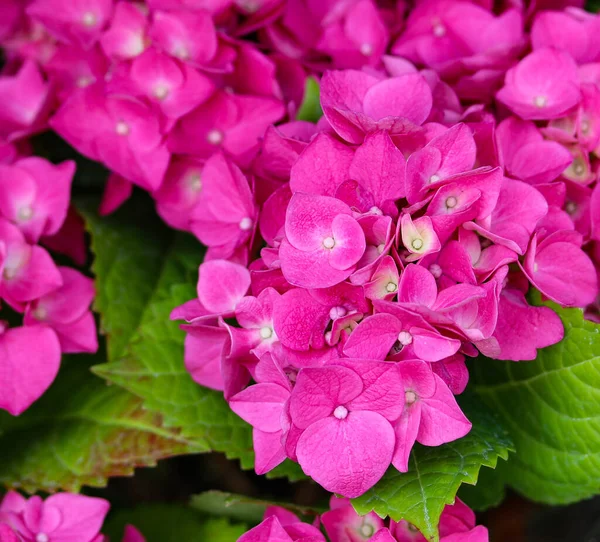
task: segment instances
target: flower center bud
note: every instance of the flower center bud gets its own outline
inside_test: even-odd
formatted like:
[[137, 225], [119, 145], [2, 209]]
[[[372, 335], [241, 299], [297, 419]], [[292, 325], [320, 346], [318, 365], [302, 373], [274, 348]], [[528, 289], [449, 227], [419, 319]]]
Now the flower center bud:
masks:
[[251, 218], [247, 217], [245, 217], [240, 221], [239, 226], [241, 230], [246, 231], [251, 229], [253, 225], [253, 222]]
[[339, 406], [335, 408], [334, 413], [333, 413], [336, 418], [342, 420], [346, 418], [348, 414], [348, 412], [347, 408], [342, 405]]
[[191, 189], [195, 192], [200, 192], [202, 189], [202, 183], [201, 178], [199, 174], [193, 173], [195, 174], [190, 175], [189, 180], [189, 185]]
[[413, 338], [410, 332], [405, 331], [401, 331], [398, 336], [398, 340], [403, 346], [407, 346], [413, 342]]
[[187, 60], [189, 57], [189, 53], [188, 48], [181, 44], [179, 44], [172, 49], [172, 55], [182, 60]]
[[367, 56], [371, 56], [373, 53], [373, 47], [371, 44], [367, 43], [363, 43], [360, 47], [360, 51], [362, 55]]
[[380, 208], [376, 206], [372, 206], [369, 211], [370, 213], [378, 215], [383, 215], [383, 213]]
[[36, 542], [49, 542], [49, 538], [47, 534], [43, 533], [39, 533], [36, 537]]
[[386, 286], [386, 290], [387, 292], [392, 293], [396, 291], [397, 289], [397, 284], [393, 282], [390, 281]]
[[260, 335], [263, 340], [265, 340], [271, 338], [273, 334], [273, 330], [270, 326], [265, 326], [260, 329]]
[[437, 37], [442, 37], [446, 35], [446, 30], [445, 26], [440, 23], [437, 23], [433, 25], [433, 34]]
[[344, 307], [340, 306], [332, 307], [329, 313], [330, 319], [334, 320], [338, 318], [340, 318], [346, 315], [347, 311]]
[[43, 321], [47, 319], [48, 313], [47, 311], [44, 307], [38, 306], [32, 313], [35, 319], [39, 320], [37, 321]]
[[373, 536], [374, 532], [374, 528], [371, 524], [367, 523], [363, 523], [359, 529], [360, 535], [366, 539], [368, 539]]
[[97, 23], [97, 18], [95, 14], [91, 12], [87, 12], [83, 14], [82, 20], [83, 24], [87, 27], [92, 27], [96, 25]]
[[424, 244], [422, 239], [419, 238], [415, 238], [411, 243], [412, 248], [417, 251], [422, 249]]
[[33, 211], [31, 207], [30, 206], [26, 206], [21, 208], [20, 208], [17, 214], [18, 219], [24, 221], [30, 220], [31, 219], [33, 215]]
[[154, 88], [154, 96], [159, 100], [163, 100], [168, 96], [169, 92], [169, 90], [167, 86], [163, 84], [161, 84]]
[[535, 262], [533, 266], [533, 270], [534, 272], [538, 272], [539, 268], [539, 266], [537, 262]]
[[82, 76], [77, 79], [76, 83], [77, 87], [82, 88], [84, 88], [90, 85], [94, 81], [92, 77], [86, 76]]
[[575, 175], [580, 176], [584, 174], [585, 172], [585, 168], [580, 159], [576, 159], [573, 166], [573, 170], [575, 174]]
[[115, 130], [118, 135], [125, 136], [129, 134], [130, 130], [129, 126], [126, 122], [122, 121], [120, 121], [115, 125]]
[[429, 183], [434, 183], [439, 181], [440, 179], [440, 178], [436, 173], [429, 178]]
[[5, 280], [11, 280], [15, 278], [17, 274], [17, 273], [16, 269], [6, 267], [3, 272], [3, 276]]
[[589, 132], [590, 128], [590, 122], [587, 120], [582, 120], [580, 125], [580, 129], [583, 134], [587, 134]]
[[410, 390], [405, 392], [405, 396], [406, 404], [410, 405], [416, 402], [417, 398], [417, 396], [415, 392]]
[[534, 97], [534, 105], [539, 108], [542, 108], [546, 107], [547, 103], [547, 97], [541, 95]]
[[457, 198], [453, 196], [451, 196], [447, 198], [445, 204], [448, 209], [450, 209], [454, 208], [457, 204]]
[[212, 144], [214, 145], [218, 145], [222, 143], [223, 139], [223, 134], [220, 130], [214, 129], [207, 134], [207, 141]]
[[335, 241], [333, 237], [326, 237], [323, 241], [323, 246], [327, 249], [333, 249], [335, 245]]
[[571, 215], [575, 214], [576, 210], [577, 212], [578, 207], [576, 203], [572, 201], [570, 201], [565, 205], [565, 209], [568, 214]]
[[385, 246], [383, 243], [377, 246], [377, 250], [379, 254], [382, 254], [385, 248]]
[[442, 271], [441, 267], [437, 264], [432, 264], [429, 268], [429, 270], [434, 277], [434, 278], [438, 279], [442, 275]]

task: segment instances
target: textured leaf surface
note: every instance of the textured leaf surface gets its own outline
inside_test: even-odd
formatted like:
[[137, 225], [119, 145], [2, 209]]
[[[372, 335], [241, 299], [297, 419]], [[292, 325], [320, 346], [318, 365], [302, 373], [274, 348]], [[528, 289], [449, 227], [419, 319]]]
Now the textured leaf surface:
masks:
[[135, 466], [153, 466], [159, 458], [196, 451], [196, 445], [185, 438], [176, 430], [163, 429], [161, 416], [144, 410], [140, 398], [115, 386], [109, 387], [100, 379], [90, 373], [88, 356], [72, 356], [65, 359], [58, 378], [46, 394], [25, 413], [16, 419], [3, 412], [0, 416], [0, 484], [33, 492], [40, 490], [49, 491], [63, 490], [76, 491], [83, 485], [104, 486], [109, 476], [132, 475]]
[[463, 438], [451, 443], [437, 447], [425, 447], [417, 444], [412, 452], [407, 473], [401, 473], [391, 467], [379, 483], [366, 493], [352, 502], [355, 508], [361, 515], [373, 510], [383, 517], [390, 515], [394, 520], [405, 519], [420, 529], [429, 540], [438, 540], [437, 528], [441, 513], [445, 505], [454, 502], [457, 491], [462, 483], [476, 484], [480, 467], [485, 466], [495, 468], [498, 458], [507, 459], [512, 444], [510, 439], [494, 415], [472, 397], [462, 397], [461, 407], [473, 425], [471, 432]]
[[[162, 224], [151, 208], [135, 199], [112, 217], [99, 218], [91, 211], [85, 213], [95, 255], [93, 270], [96, 277], [97, 296], [96, 307], [101, 316], [102, 329], [107, 335], [110, 363], [95, 367], [95, 372], [113, 383], [125, 388], [143, 399], [145, 408], [162, 416], [166, 427], [181, 429], [183, 435], [195, 444], [198, 451], [223, 451], [229, 458], [240, 459], [243, 468], [252, 468], [254, 463], [250, 426], [230, 410], [221, 393], [201, 387], [193, 381], [185, 369], [183, 359], [183, 343], [185, 335], [177, 322], [170, 321], [169, 316], [173, 308], [195, 297], [198, 268], [203, 258], [203, 249], [197, 240], [186, 234], [177, 233]], [[273, 471], [272, 476], [285, 476], [293, 480], [305, 477], [298, 465], [288, 461]]]
[[517, 452], [503, 470], [506, 482], [531, 499], [552, 504], [563, 504], [583, 499], [600, 493], [600, 326], [585, 320], [579, 309], [561, 309], [557, 305], [548, 303], [560, 315], [565, 327], [565, 337], [561, 343], [539, 351], [536, 361], [518, 363], [479, 359], [473, 366], [474, 389], [487, 404], [499, 414], [514, 440]]
[[224, 519], [205, 518], [198, 512], [180, 505], [165, 505], [161, 504], [141, 506], [133, 510], [120, 510], [111, 516], [104, 530], [111, 540], [120, 541], [126, 524], [132, 524], [143, 534], [147, 542], [235, 542], [248, 528], [244, 523], [233, 524]]

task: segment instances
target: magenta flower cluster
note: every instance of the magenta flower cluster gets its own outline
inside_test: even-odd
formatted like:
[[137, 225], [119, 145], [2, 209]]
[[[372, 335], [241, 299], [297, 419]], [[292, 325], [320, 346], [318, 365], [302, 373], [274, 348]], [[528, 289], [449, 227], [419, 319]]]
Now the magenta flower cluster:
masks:
[[0, 321], [0, 372], [2, 376], [2, 386], [0, 392], [0, 407], [14, 415], [20, 414], [39, 398], [54, 380], [59, 369], [61, 353], [95, 352], [98, 346], [95, 320], [89, 308], [95, 294], [93, 281], [73, 268], [57, 265], [43, 245], [70, 255], [80, 262], [86, 257], [82, 231], [79, 245], [70, 237], [77, 228], [77, 217], [69, 213], [69, 201], [75, 165], [72, 161], [54, 165], [42, 158], [18, 156], [14, 147], [6, 145], [4, 154], [0, 158], [0, 300], [18, 314], [23, 326], [10, 328], [8, 322]]
[[[325, 489], [350, 498], [366, 492], [392, 466], [404, 473], [414, 442], [434, 447], [465, 436], [471, 427], [454, 398], [468, 385], [465, 357], [484, 356], [512, 361], [533, 360], [538, 349], [561, 341], [564, 327], [551, 308], [531, 306], [525, 297], [531, 286], [564, 307], [584, 307], [591, 318], [597, 318], [597, 278], [600, 187], [597, 183], [600, 52], [592, 35], [600, 19], [575, 8], [529, 14], [515, 6], [498, 15], [474, 3], [420, 2], [405, 21], [405, 26], [376, 67], [326, 71], [321, 80], [322, 120], [316, 125], [292, 121], [267, 130], [251, 167], [237, 163], [228, 152], [215, 152], [204, 164], [191, 229], [209, 248], [198, 282], [198, 298], [175, 310], [172, 317], [187, 320], [186, 365], [196, 382], [223, 391], [233, 411], [253, 426], [257, 473], [266, 473], [289, 457]], [[524, 32], [526, 17], [531, 16], [531, 34]], [[187, 209], [179, 205], [179, 219]]]
[[[109, 502], [103, 499], [68, 493], [57, 493], [44, 500], [37, 495], [27, 499], [17, 492], [9, 491], [0, 503], [0, 542], [108, 542], [108, 540], [100, 531], [110, 507]], [[144, 537], [132, 526], [127, 525], [122, 542], [145, 542]]]
[[[531, 306], [525, 296], [531, 287], [564, 307], [584, 307], [589, 318], [598, 320], [600, 95], [600, 19], [579, 9], [582, 2], [512, 0], [494, 11], [491, 1], [420, 0], [414, 3], [361, 0], [149, 0], [143, 3], [105, 0], [11, 0], [1, 9], [0, 38], [10, 60], [0, 83], [0, 135], [5, 155], [14, 151], [12, 143], [49, 125], [79, 152], [111, 169], [102, 211], [110, 212], [129, 196], [133, 184], [150, 191], [164, 220], [175, 228], [192, 232], [207, 248], [206, 262], [200, 267], [197, 298], [174, 310], [173, 318], [186, 320], [186, 367], [199, 384], [223, 391], [233, 411], [253, 426], [257, 473], [266, 473], [289, 457], [326, 489], [347, 497], [359, 496], [375, 484], [391, 466], [405, 473], [414, 442], [434, 447], [463, 437], [472, 428], [455, 399], [468, 385], [465, 357], [485, 356], [513, 361], [534, 360], [537, 350], [563, 338], [562, 322], [551, 308]], [[30, 244], [61, 227], [55, 201], [62, 185], [57, 180], [49, 197], [29, 159], [9, 161], [10, 174], [33, 179], [17, 185], [0, 182], [0, 213], [5, 219], [2, 296], [8, 305], [48, 324], [35, 328], [69, 348], [73, 335], [62, 327], [80, 325], [91, 299], [91, 287], [65, 273], [51, 274], [49, 258]], [[317, 124], [294, 120], [303, 97], [307, 72], [320, 79], [322, 118]], [[9, 329], [2, 337], [20, 372], [23, 348], [11, 346]], [[402, 527], [390, 526], [379, 540], [403, 540]], [[60, 303], [52, 292], [59, 288], [78, 302]], [[10, 289], [10, 281], [32, 275], [37, 279]]]
[[[237, 542], [326, 542], [325, 538], [318, 527], [323, 526], [331, 542], [363, 542], [367, 540], [374, 542], [426, 542], [426, 538], [412, 525], [404, 520], [399, 522], [383, 520], [373, 512], [361, 517], [356, 513], [348, 500], [333, 496], [330, 501], [330, 509], [311, 524], [303, 522], [294, 514], [280, 507], [272, 506], [267, 509], [262, 523], [242, 536]], [[475, 525], [475, 513], [459, 499], [452, 505], [446, 506], [441, 516], [439, 526], [440, 542], [489, 542], [488, 533], [485, 527]]]

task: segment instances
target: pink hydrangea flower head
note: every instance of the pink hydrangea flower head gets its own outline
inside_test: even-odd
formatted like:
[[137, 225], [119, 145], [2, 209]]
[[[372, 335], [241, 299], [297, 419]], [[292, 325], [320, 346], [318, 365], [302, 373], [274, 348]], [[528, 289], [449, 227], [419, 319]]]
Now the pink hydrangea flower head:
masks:
[[348, 142], [356, 144], [363, 142], [365, 134], [379, 130], [387, 130], [392, 136], [418, 131], [420, 126], [428, 118], [432, 105], [431, 90], [423, 77], [417, 73], [381, 80], [365, 73], [351, 70], [326, 72], [321, 82], [321, 103], [325, 117], [337, 133]]
[[332, 496], [330, 502], [330, 510], [326, 512], [321, 516], [321, 520], [329, 537], [332, 542], [363, 542], [370, 539], [375, 533], [384, 528], [384, 522], [376, 513], [371, 512], [363, 516], [359, 516], [354, 509], [348, 499], [339, 498]]
[[537, 13], [531, 31], [532, 46], [534, 50], [550, 47], [568, 52], [575, 61], [579, 64], [597, 61], [600, 55], [600, 46], [594, 36], [600, 27], [600, 23], [597, 18], [581, 16], [581, 12], [574, 10], [565, 10], [563, 11], [545, 11]]
[[568, 53], [549, 48], [537, 49], [525, 58], [516, 66], [507, 72], [504, 86], [497, 94], [497, 98], [517, 115], [526, 120], [553, 119], [563, 116], [577, 105], [580, 101], [581, 97], [578, 73], [576, 63]]
[[206, 159], [220, 149], [233, 156], [239, 164], [249, 164], [257, 152], [259, 140], [268, 126], [280, 120], [285, 112], [284, 105], [280, 100], [268, 97], [239, 95], [231, 95], [223, 91], [216, 91], [213, 96], [179, 121], [169, 135], [168, 140], [169, 149], [174, 153], [193, 155], [201, 159]]
[[150, 36], [157, 45], [173, 57], [196, 64], [206, 64], [213, 58], [217, 50], [217, 36], [212, 17], [204, 11], [158, 11], [154, 12], [152, 25], [150, 29]]
[[290, 414], [293, 425], [303, 430], [296, 448], [298, 460], [303, 470], [326, 489], [348, 497], [356, 497], [374, 485], [384, 474], [391, 461], [394, 448], [394, 437], [391, 422], [399, 416], [402, 409], [402, 382], [396, 365], [383, 362], [371, 362], [355, 360], [339, 360], [340, 366], [301, 369], [290, 399]]
[[59, 267], [62, 279], [61, 287], [31, 302], [27, 307], [24, 321], [25, 325], [46, 325], [52, 328], [56, 333], [61, 345], [61, 350], [65, 353], [96, 352], [98, 348], [97, 333], [94, 317], [89, 309], [95, 295], [93, 281], [75, 270], [67, 267]]
[[157, 205], [157, 212], [165, 222], [174, 228], [182, 230], [191, 231], [191, 221], [195, 208], [200, 205], [205, 193], [202, 175], [203, 163], [191, 157], [174, 157], [170, 163], [161, 186], [153, 195]]
[[422, 361], [406, 361], [399, 364], [405, 395], [405, 405], [402, 414], [395, 424], [396, 440], [396, 446], [393, 459], [394, 466], [401, 472], [407, 472], [409, 455], [415, 440], [426, 446], [438, 446], [465, 436], [471, 430], [471, 424], [466, 418], [457, 404], [453, 394], [445, 383], [437, 374], [433, 373], [429, 365]]
[[584, 307], [595, 300], [598, 294], [598, 278], [592, 262], [585, 252], [580, 248], [581, 240], [579, 234], [571, 231], [559, 231], [549, 236], [542, 241], [538, 243], [537, 236], [533, 237], [523, 263], [521, 267], [533, 285], [549, 298], [564, 306], [577, 307]]
[[201, 241], [209, 247], [209, 258], [229, 258], [233, 256], [235, 251], [247, 245], [251, 240], [256, 229], [258, 212], [248, 180], [237, 166], [221, 153], [215, 153], [204, 165], [201, 179], [203, 195], [203, 204], [195, 207], [191, 214], [190, 229]]
[[114, 14], [110, 22], [109, 28], [103, 33], [100, 39], [100, 43], [105, 54], [109, 57], [116, 60], [124, 60], [133, 58], [139, 55], [146, 49], [148, 40], [147, 34], [148, 28], [148, 16], [135, 4], [122, 1], [116, 3], [114, 10]]
[[30, 157], [19, 160], [10, 166], [0, 165], [0, 214], [17, 226], [24, 234], [29, 242], [37, 242], [41, 236], [49, 236], [57, 233], [65, 220], [69, 204], [71, 185], [75, 170], [75, 163], [71, 161], [64, 162], [55, 166], [43, 158]]
[[405, 259], [410, 262], [415, 261], [429, 254], [440, 251], [441, 245], [430, 218], [425, 216], [418, 218], [413, 221], [409, 214], [403, 214], [401, 221], [401, 236], [403, 245], [410, 254]]
[[80, 152], [89, 158], [103, 162], [108, 167], [128, 180], [148, 190], [155, 190], [160, 186], [169, 162], [170, 156], [164, 144], [158, 119], [144, 103], [126, 97], [105, 95], [102, 90], [94, 86], [83, 89], [73, 94], [60, 108], [51, 120], [51, 127]]
[[355, 269], [356, 265], [364, 253], [366, 245], [364, 233], [359, 224], [352, 216], [351, 209], [342, 201], [326, 196], [316, 196], [300, 193], [296, 193], [291, 200], [286, 213], [285, 232], [286, 237], [282, 242], [279, 253], [283, 274], [290, 283], [300, 287], [315, 288], [324, 288], [332, 286], [345, 280]]
[[545, 140], [543, 136], [533, 122], [522, 120], [516, 117], [509, 117], [499, 124], [496, 131], [496, 136], [504, 161], [504, 165], [508, 174], [517, 179], [533, 184], [550, 182], [556, 179], [569, 165], [573, 160], [571, 153], [562, 145], [558, 142]]
[[34, 0], [27, 8], [27, 14], [40, 22], [59, 40], [72, 45], [88, 48], [98, 39], [102, 30], [111, 17], [113, 6], [112, 0], [78, 0], [74, 1], [62, 0]]
[[107, 500], [68, 493], [58, 493], [49, 497], [44, 501], [38, 495], [27, 499], [11, 490], [4, 498], [0, 506], [0, 510], [9, 520], [19, 534], [29, 541], [52, 540], [77, 540], [83, 542], [92, 542], [98, 535], [110, 506]]
[[27, 135], [43, 127], [45, 118], [50, 90], [49, 84], [45, 81], [39, 68], [34, 61], [25, 61], [18, 72], [13, 75], [0, 75], [0, 105], [0, 132], [0, 137], [12, 140]]
[[17, 416], [23, 412], [44, 393], [54, 380], [58, 372], [61, 358], [61, 351], [59, 341], [54, 331], [45, 327], [21, 327], [8, 329], [6, 323], [0, 321], [0, 369], [3, 375], [4, 384], [0, 393], [0, 408], [6, 410], [12, 415]]
[[555, 312], [547, 307], [533, 307], [528, 304], [523, 293], [516, 289], [504, 288], [500, 296], [497, 324], [493, 336], [498, 342], [500, 350], [498, 355], [499, 359], [518, 361], [535, 359], [537, 352], [537, 348], [543, 348], [559, 342], [564, 337], [564, 330], [561, 320]]
[[60, 273], [47, 251], [37, 245], [31, 245], [27, 243], [22, 233], [17, 227], [5, 220], [0, 218], [0, 245], [3, 245], [4, 253], [4, 259], [0, 264], [2, 280], [0, 280], [0, 297], [15, 309], [22, 312], [25, 304], [44, 295], [61, 286], [62, 280]]

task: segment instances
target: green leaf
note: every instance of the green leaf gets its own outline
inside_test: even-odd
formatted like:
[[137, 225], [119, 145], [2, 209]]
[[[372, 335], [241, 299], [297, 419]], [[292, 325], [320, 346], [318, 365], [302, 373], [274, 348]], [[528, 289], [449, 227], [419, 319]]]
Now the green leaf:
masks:
[[180, 505], [156, 504], [149, 504], [131, 510], [123, 509], [111, 515], [105, 526], [104, 530], [111, 540], [117, 542], [121, 540], [126, 524], [132, 524], [145, 536], [147, 542], [235, 542], [249, 528], [243, 523], [232, 524], [225, 519], [209, 519], [204, 517], [196, 511]]
[[319, 83], [312, 77], [307, 77], [303, 102], [301, 105], [297, 115], [297, 120], [307, 121], [316, 123], [321, 118], [323, 114], [320, 104], [320, 90]]
[[580, 500], [600, 493], [600, 326], [585, 320], [580, 309], [563, 309], [552, 303], [547, 303], [561, 316], [565, 329], [565, 338], [558, 344], [539, 351], [536, 361], [518, 363], [479, 359], [473, 363], [472, 375], [476, 391], [485, 402], [498, 413], [515, 442], [517, 452], [503, 471], [507, 483], [530, 499], [551, 504], [564, 504]]
[[64, 359], [60, 374], [47, 393], [24, 414], [14, 419], [6, 413], [0, 413], [0, 484], [15, 488], [21, 488], [32, 493], [40, 490], [52, 492], [57, 490], [78, 491], [82, 485], [102, 487], [110, 476], [132, 475], [135, 467], [154, 465], [159, 458], [196, 451], [196, 445], [181, 435], [179, 431], [163, 428], [161, 417], [144, 409], [139, 398], [115, 386], [109, 387], [89, 371], [89, 356], [72, 356]]
[[242, 495], [238, 495], [219, 491], [208, 491], [201, 494], [193, 496], [189, 505], [194, 509], [206, 514], [217, 517], [222, 517], [245, 522], [252, 524], [257, 524], [261, 522], [267, 507], [274, 505], [283, 507], [301, 517], [309, 517], [312, 522], [315, 516], [327, 510], [323, 508], [307, 507], [285, 502], [268, 501]]
[[461, 407], [474, 426], [468, 435], [461, 439], [439, 447], [425, 447], [417, 444], [412, 452], [407, 473], [400, 473], [392, 466], [379, 483], [366, 493], [352, 501], [356, 510], [361, 515], [373, 510], [382, 517], [389, 516], [396, 520], [404, 519], [416, 526], [427, 539], [439, 541], [437, 530], [440, 516], [445, 506], [454, 502], [457, 491], [462, 483], [476, 484], [480, 467], [485, 466], [495, 468], [498, 458], [507, 459], [508, 453], [512, 448], [511, 440], [494, 415], [490, 412], [476, 399], [470, 396], [461, 397]]
[[476, 485], [463, 484], [458, 491], [458, 497], [474, 510], [479, 511], [484, 511], [491, 508], [496, 507], [503, 501], [506, 493], [504, 479], [503, 475], [504, 469], [508, 463], [503, 462], [498, 464], [495, 469], [483, 469], [480, 471]]
[[[232, 412], [220, 393], [200, 386], [193, 381], [184, 366], [184, 333], [177, 322], [170, 321], [169, 316], [173, 308], [195, 297], [198, 268], [204, 252], [198, 241], [190, 235], [175, 232], [163, 224], [148, 205], [136, 198], [113, 216], [98, 219], [94, 212], [85, 211], [88, 228], [92, 236], [92, 249], [96, 257], [92, 268], [96, 278], [97, 295], [96, 306], [101, 315], [102, 329], [107, 335], [111, 363], [94, 367], [95, 372], [113, 383], [125, 388], [143, 399], [145, 408], [160, 414], [166, 427], [180, 429], [184, 437], [194, 443], [198, 450], [224, 452], [229, 458], [240, 459], [243, 468], [252, 468], [254, 464], [251, 427]], [[280, 466], [272, 475], [298, 479], [304, 476], [299, 467], [288, 462]]]

